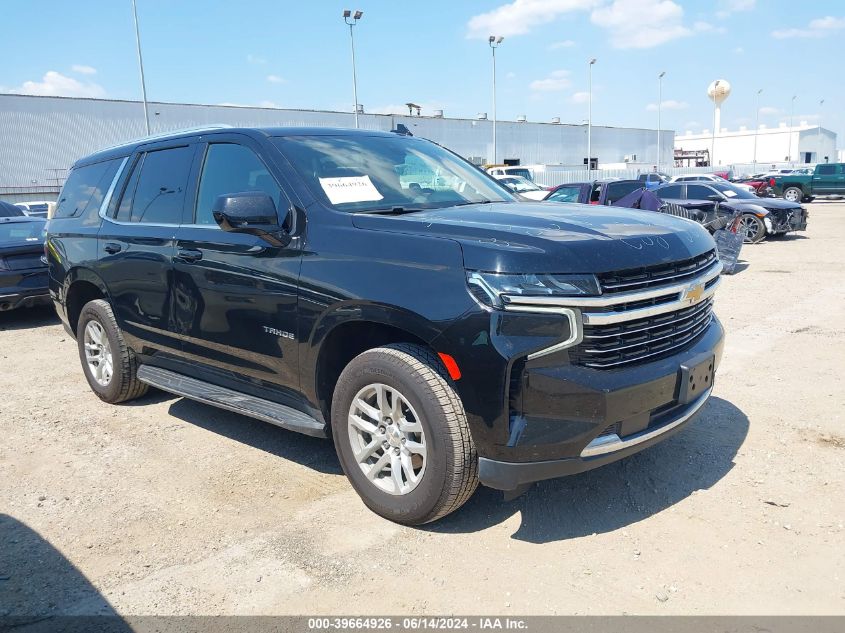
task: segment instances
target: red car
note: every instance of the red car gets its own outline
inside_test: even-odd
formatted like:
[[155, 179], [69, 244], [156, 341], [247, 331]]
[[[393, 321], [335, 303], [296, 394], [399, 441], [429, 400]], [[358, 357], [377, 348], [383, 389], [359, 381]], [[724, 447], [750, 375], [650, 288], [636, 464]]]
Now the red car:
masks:
[[760, 174], [746, 178], [733, 180], [733, 182], [745, 184], [753, 187], [757, 195], [761, 197], [772, 197], [772, 190], [775, 183], [774, 179], [771, 175], [763, 174]]

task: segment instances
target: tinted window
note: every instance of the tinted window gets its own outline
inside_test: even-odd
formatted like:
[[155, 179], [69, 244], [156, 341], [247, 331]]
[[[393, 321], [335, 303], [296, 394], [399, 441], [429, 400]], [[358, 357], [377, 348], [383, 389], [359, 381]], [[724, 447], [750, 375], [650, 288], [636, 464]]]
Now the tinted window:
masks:
[[24, 216], [25, 214], [22, 208], [6, 202], [0, 201], [0, 217], [15, 217]]
[[151, 223], [179, 223], [181, 219], [184, 197], [194, 150], [190, 146], [149, 152], [138, 162], [127, 186], [118, 211], [118, 219], [125, 221]]
[[642, 185], [637, 181], [622, 181], [607, 184], [607, 192], [606, 201], [610, 204], [620, 199], [634, 191], [642, 188]]
[[705, 186], [694, 184], [687, 185], [687, 199], [696, 200], [707, 200], [712, 195], [716, 195], [716, 192]]
[[836, 165], [819, 165], [816, 170], [816, 173], [820, 175], [828, 175], [836, 173]]
[[53, 217], [57, 218], [72, 217], [79, 217], [86, 209], [99, 208], [120, 164], [122, 159], [115, 159], [78, 168], [72, 170], [61, 192]]
[[0, 225], [0, 243], [7, 242], [17, 242], [36, 241], [43, 237], [43, 233], [46, 226], [45, 222], [5, 222]]
[[661, 198], [680, 199], [682, 198], [682, 185], [667, 185], [669, 186], [662, 187], [656, 190], [657, 195]]
[[562, 187], [557, 189], [546, 198], [546, 200], [562, 202], [578, 202], [580, 194], [580, 187]]
[[255, 153], [247, 147], [234, 144], [211, 144], [208, 149], [201, 178], [195, 216], [195, 222], [199, 224], [216, 224], [212, 216], [212, 210], [215, 199], [220, 195], [248, 191], [265, 191], [272, 199], [279, 210], [280, 206], [281, 191], [275, 180]]

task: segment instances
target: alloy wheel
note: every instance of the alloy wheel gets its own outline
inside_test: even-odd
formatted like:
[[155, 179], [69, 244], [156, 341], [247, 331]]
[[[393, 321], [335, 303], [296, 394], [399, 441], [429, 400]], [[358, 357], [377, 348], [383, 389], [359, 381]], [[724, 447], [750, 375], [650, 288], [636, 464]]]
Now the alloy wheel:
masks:
[[84, 344], [86, 360], [90, 374], [101, 386], [108, 386], [111, 381], [113, 373], [113, 359], [111, 347], [103, 326], [98, 321], [92, 320], [86, 324], [84, 335]]

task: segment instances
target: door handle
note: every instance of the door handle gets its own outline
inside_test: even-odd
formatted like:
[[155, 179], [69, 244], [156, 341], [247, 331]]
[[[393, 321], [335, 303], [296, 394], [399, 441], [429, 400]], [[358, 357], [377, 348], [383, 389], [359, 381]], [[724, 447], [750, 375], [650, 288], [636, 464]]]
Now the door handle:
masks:
[[109, 242], [104, 245], [104, 249], [106, 253], [110, 254], [114, 254], [118, 253], [123, 250], [123, 247], [120, 243]]
[[201, 250], [194, 249], [178, 249], [176, 254], [176, 258], [187, 263], [195, 262], [201, 260], [203, 255]]

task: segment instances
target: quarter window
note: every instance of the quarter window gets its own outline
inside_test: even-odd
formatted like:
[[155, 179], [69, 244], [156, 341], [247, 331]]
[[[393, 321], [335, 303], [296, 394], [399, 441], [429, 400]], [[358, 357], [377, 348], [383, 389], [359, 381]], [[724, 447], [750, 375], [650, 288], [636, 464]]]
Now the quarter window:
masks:
[[99, 207], [102, 202], [104, 194], [109, 187], [119, 165], [121, 159], [115, 159], [73, 169], [68, 178], [63, 188], [54, 214], [55, 218], [77, 217], [82, 214], [85, 209]]
[[126, 187], [118, 209], [117, 220], [131, 222], [178, 224], [181, 220], [184, 198], [193, 155], [193, 147], [181, 147], [147, 152], [138, 160]]
[[212, 210], [216, 198], [221, 195], [251, 191], [263, 191], [269, 195], [279, 209], [281, 191], [275, 180], [255, 153], [245, 146], [229, 143], [209, 144], [201, 178], [195, 216], [195, 223], [215, 225]]

